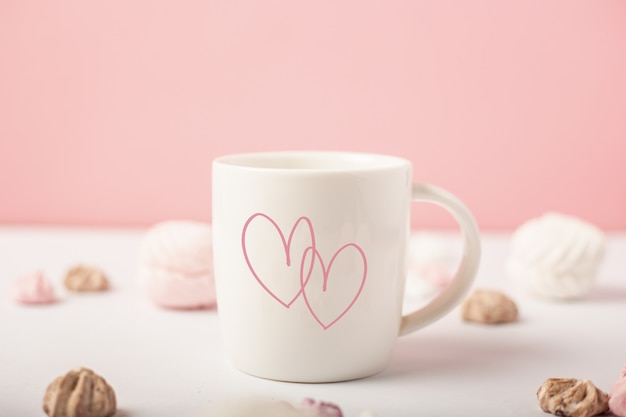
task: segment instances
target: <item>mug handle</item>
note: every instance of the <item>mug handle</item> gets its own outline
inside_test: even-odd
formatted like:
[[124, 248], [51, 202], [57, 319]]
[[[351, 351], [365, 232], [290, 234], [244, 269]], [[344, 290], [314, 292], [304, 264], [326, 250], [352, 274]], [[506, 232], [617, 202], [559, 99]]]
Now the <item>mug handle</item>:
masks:
[[469, 290], [474, 280], [479, 266], [481, 247], [479, 231], [475, 219], [463, 203], [450, 193], [440, 188], [426, 184], [412, 184], [412, 200], [431, 202], [441, 206], [453, 215], [460, 227], [463, 237], [463, 252], [460, 264], [450, 284], [436, 297], [426, 305], [417, 310], [402, 316], [398, 335], [405, 335], [428, 325], [439, 319], [460, 303]]

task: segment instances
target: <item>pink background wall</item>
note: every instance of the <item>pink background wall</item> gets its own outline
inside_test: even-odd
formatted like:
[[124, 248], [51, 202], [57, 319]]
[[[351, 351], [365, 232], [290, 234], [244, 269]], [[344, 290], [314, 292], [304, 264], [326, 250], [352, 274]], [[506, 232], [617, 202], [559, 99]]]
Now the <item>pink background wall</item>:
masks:
[[[0, 0], [0, 224], [144, 225], [171, 218], [210, 220], [210, 161], [217, 155], [240, 151], [288, 149], [330, 149], [393, 153], [413, 160], [416, 180], [435, 183], [457, 194], [474, 211], [482, 229], [510, 229], [550, 209], [580, 216], [605, 228], [626, 230], [626, 1], [480, 1], [346, 0], [162, 1]], [[434, 209], [417, 209], [422, 225], [450, 227], [450, 218]]]

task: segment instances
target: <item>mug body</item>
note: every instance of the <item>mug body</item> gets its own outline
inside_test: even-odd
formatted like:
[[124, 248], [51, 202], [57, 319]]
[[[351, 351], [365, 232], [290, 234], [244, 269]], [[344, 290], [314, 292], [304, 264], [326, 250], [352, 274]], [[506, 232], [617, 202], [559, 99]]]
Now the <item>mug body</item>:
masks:
[[380, 372], [388, 363], [399, 332], [405, 279], [411, 191], [411, 163], [404, 159], [383, 155], [334, 152], [267, 152], [223, 156], [213, 161], [213, 214], [214, 268], [219, 316], [226, 351], [235, 367], [246, 373], [269, 379], [298, 382], [329, 382], [361, 378]]

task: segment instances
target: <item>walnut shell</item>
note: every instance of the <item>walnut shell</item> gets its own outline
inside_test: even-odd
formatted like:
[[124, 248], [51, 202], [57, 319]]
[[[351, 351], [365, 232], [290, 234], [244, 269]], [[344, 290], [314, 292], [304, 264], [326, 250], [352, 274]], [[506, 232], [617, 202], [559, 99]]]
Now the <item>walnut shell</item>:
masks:
[[116, 412], [116, 399], [114, 391], [104, 378], [87, 368], [76, 368], [57, 378], [47, 387], [43, 402], [43, 409], [49, 417], [112, 417]]
[[509, 323], [517, 320], [518, 316], [518, 310], [515, 302], [503, 293], [493, 290], [476, 290], [464, 302], [462, 306], [462, 316], [465, 321], [469, 321], [487, 324]]
[[64, 281], [64, 284], [66, 288], [72, 291], [82, 292], [97, 291], [103, 291], [109, 289], [109, 282], [107, 277], [102, 270], [96, 267], [83, 265], [77, 265], [67, 271]]
[[537, 396], [542, 410], [556, 415], [568, 417], [590, 417], [605, 413], [609, 409], [608, 404], [608, 395], [597, 388], [591, 381], [572, 378], [548, 378], [540, 387], [537, 392]]

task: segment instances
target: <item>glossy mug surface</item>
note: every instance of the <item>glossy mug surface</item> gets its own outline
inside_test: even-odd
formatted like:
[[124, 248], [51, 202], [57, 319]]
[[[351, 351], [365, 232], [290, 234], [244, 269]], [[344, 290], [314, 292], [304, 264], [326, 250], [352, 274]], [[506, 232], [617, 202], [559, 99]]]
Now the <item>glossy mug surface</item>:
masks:
[[[456, 197], [436, 187], [412, 183], [412, 166], [408, 160], [386, 155], [314, 151], [308, 152], [276, 152], [227, 155], [213, 160], [213, 217], [214, 265], [219, 317], [226, 351], [235, 367], [248, 374], [270, 379], [298, 382], [330, 382], [361, 378], [380, 372], [388, 364], [397, 337], [436, 321], [459, 303], [471, 285], [478, 267], [480, 252], [479, 233], [472, 215]], [[460, 266], [452, 282], [441, 294], [419, 310], [403, 315], [402, 310], [407, 264], [407, 248], [410, 231], [410, 206], [412, 201], [429, 201], [443, 206], [456, 218], [463, 233], [464, 251]]]

